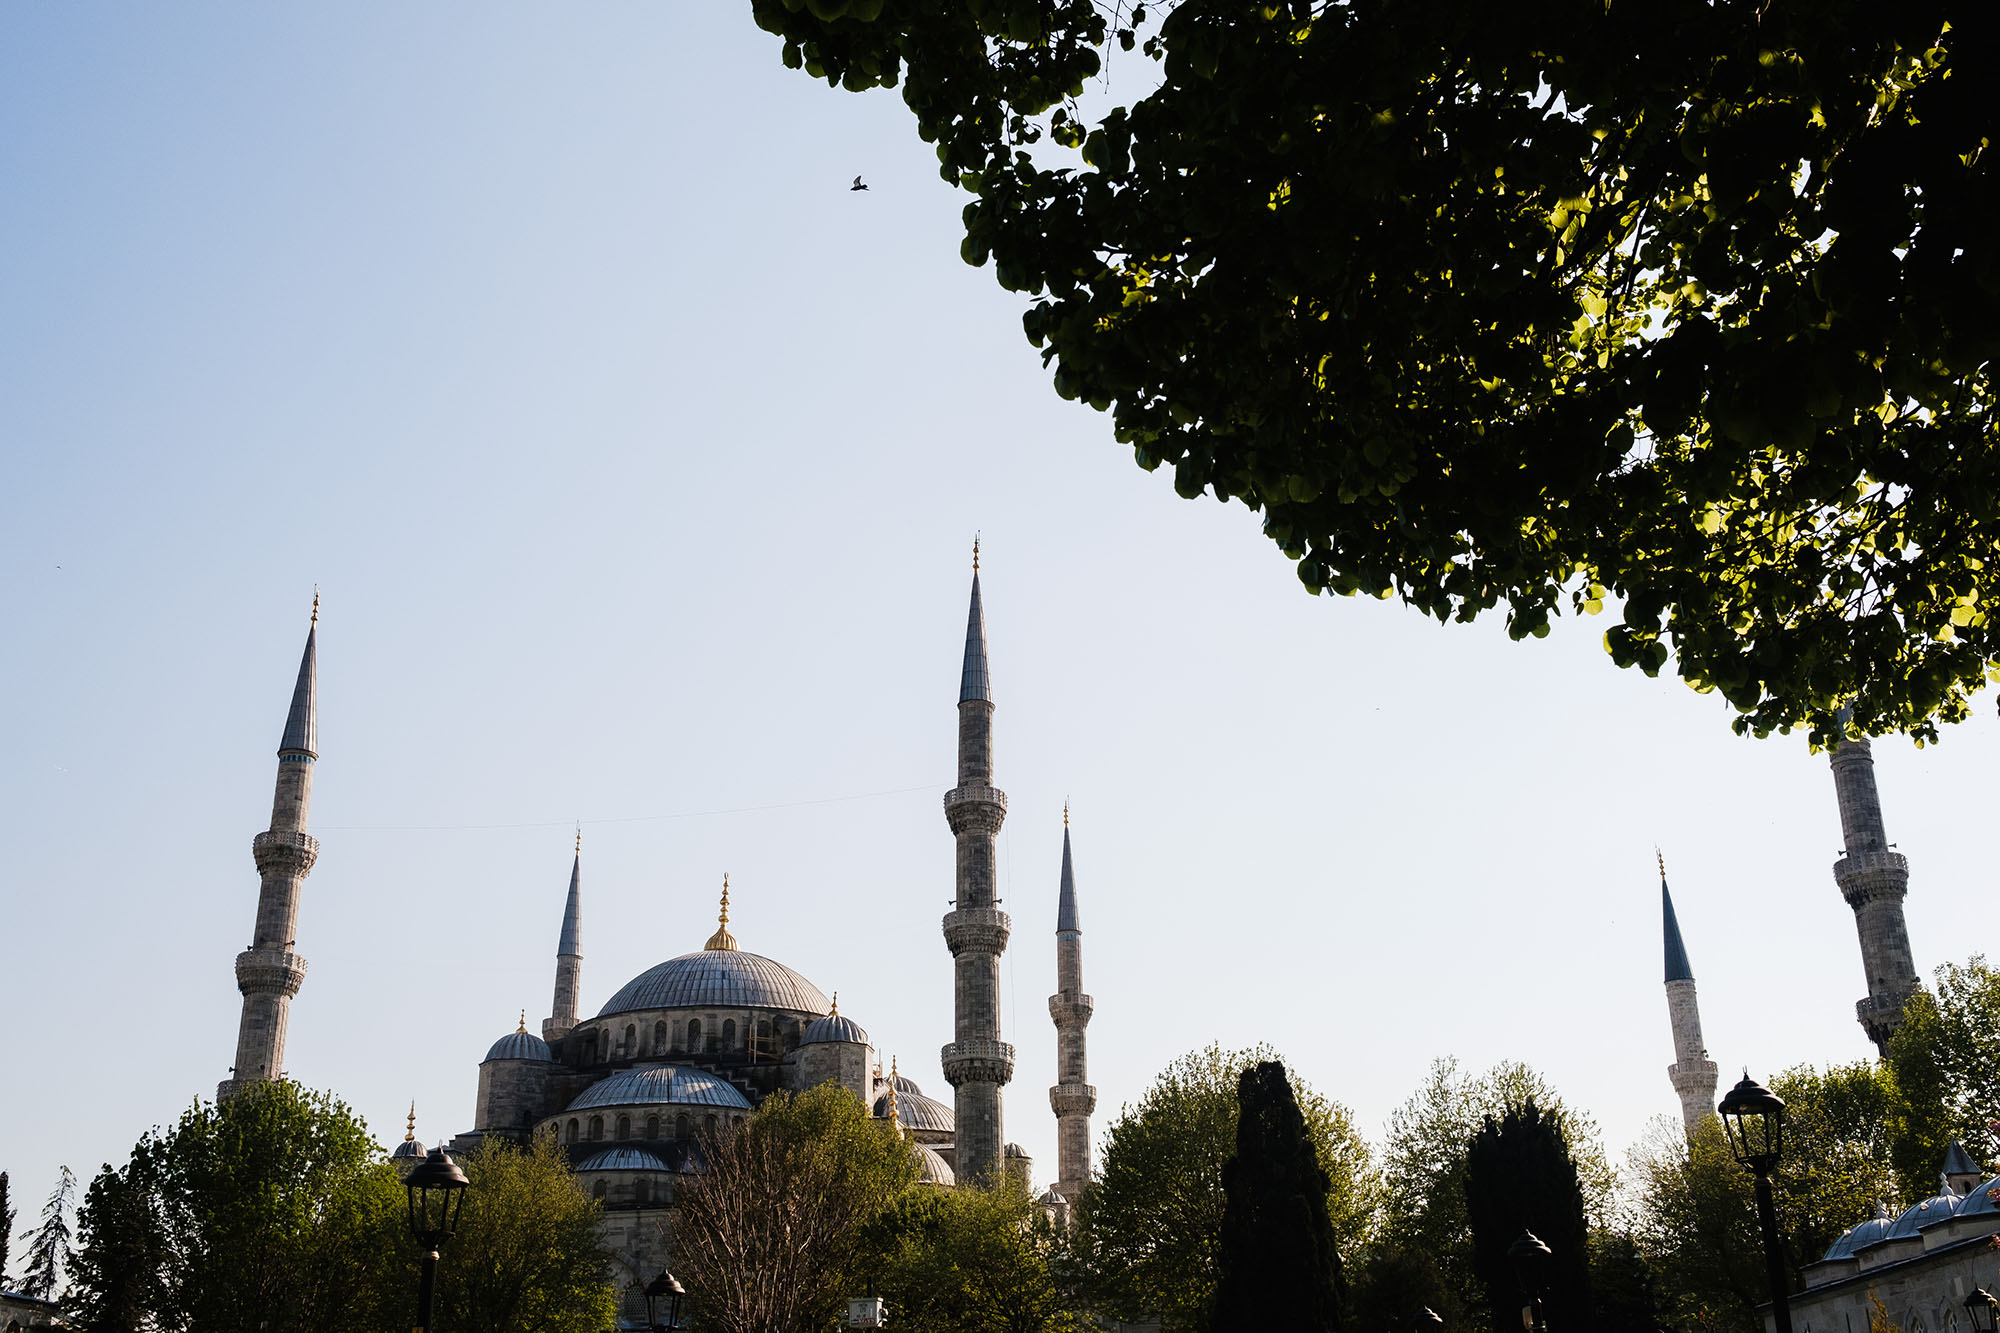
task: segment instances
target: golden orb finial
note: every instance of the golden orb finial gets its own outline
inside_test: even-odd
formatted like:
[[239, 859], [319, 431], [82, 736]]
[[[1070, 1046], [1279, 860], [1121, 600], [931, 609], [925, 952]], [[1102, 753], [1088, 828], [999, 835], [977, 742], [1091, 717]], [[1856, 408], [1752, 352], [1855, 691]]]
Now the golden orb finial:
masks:
[[719, 924], [718, 929], [710, 938], [704, 946], [706, 950], [719, 951], [738, 951], [737, 941], [728, 930], [730, 893], [728, 876], [726, 871], [723, 878], [723, 887], [720, 901]]
[[976, 530], [973, 551], [973, 569], [976, 574], [980, 567], [980, 536]]
[[836, 990], [832, 996], [830, 1012], [830, 1017], [838, 1017], [838, 994]]
[[581, 825], [579, 820], [576, 827], [575, 838], [575, 854], [580, 856], [581, 838]]
[[1664, 884], [1666, 878], [1663, 854], [1660, 849], [1656, 844], [1656, 858], [1658, 865], [1660, 876]]
[[521, 1009], [517, 1029], [517, 1033], [526, 1033], [525, 1020], [525, 1009]]
[[415, 1120], [414, 1101], [411, 1102], [407, 1122], [405, 1142], [414, 1142], [414, 1128]]
[[310, 624], [316, 626], [320, 600], [320, 593], [317, 585], [315, 585]]
[[1066, 830], [1070, 827], [1069, 808], [1069, 800], [1066, 798], [1063, 810], [1063, 825]]

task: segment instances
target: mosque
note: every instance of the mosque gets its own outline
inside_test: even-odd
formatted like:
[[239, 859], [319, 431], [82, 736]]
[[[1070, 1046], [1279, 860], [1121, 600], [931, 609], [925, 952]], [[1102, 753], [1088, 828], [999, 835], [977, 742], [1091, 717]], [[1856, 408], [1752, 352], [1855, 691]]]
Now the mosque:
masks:
[[[950, 1101], [929, 1096], [892, 1061], [887, 1072], [864, 1027], [814, 982], [788, 965], [743, 948], [729, 929], [729, 886], [723, 878], [718, 925], [701, 948], [666, 959], [627, 981], [590, 1014], [584, 1002], [581, 836], [575, 849], [557, 943], [550, 1015], [531, 1033], [524, 1009], [518, 1027], [494, 1042], [479, 1065], [472, 1128], [451, 1140], [451, 1152], [464, 1152], [489, 1137], [524, 1142], [537, 1132], [555, 1133], [582, 1185], [604, 1205], [606, 1241], [639, 1283], [669, 1265], [670, 1210], [679, 1178], [700, 1169], [703, 1137], [739, 1124], [771, 1093], [831, 1082], [847, 1089], [915, 1145], [923, 1181], [938, 1187], [1011, 1178], [1028, 1186], [1034, 1163], [1004, 1135], [1002, 1090], [1014, 1074], [1014, 1050], [1000, 1029], [1000, 963], [1011, 933], [1011, 917], [998, 908], [995, 845], [1008, 800], [993, 783], [993, 700], [976, 548], [958, 696], [958, 778], [942, 801], [956, 845], [956, 898], [941, 925], [954, 972], [953, 1039], [939, 1055]], [[235, 961], [243, 1006], [235, 1066], [217, 1091], [221, 1099], [254, 1082], [282, 1077], [287, 1017], [307, 971], [295, 935], [300, 893], [319, 851], [307, 828], [317, 746], [317, 599], [280, 748], [271, 827], [252, 841], [261, 882], [253, 942]], [[1061, 1215], [1090, 1178], [1090, 1123], [1097, 1091], [1086, 1082], [1085, 1033], [1094, 1002], [1083, 990], [1081, 931], [1066, 810], [1054, 925], [1058, 991], [1048, 1002], [1058, 1036], [1056, 1081], [1049, 1093], [1058, 1133], [1058, 1174], [1043, 1204]], [[424, 1155], [412, 1126], [391, 1155], [401, 1163]]]

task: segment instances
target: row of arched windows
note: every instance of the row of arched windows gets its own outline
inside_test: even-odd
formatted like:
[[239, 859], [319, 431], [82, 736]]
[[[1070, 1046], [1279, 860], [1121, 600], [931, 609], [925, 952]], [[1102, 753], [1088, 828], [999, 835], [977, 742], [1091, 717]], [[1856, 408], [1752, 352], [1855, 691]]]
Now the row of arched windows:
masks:
[[[607, 1127], [605, 1116], [593, 1115], [586, 1118], [570, 1117], [564, 1129], [564, 1144], [605, 1140]], [[614, 1141], [629, 1141], [634, 1139], [634, 1121], [630, 1115], [620, 1114], [610, 1126]], [[675, 1115], [671, 1125], [673, 1138], [683, 1140], [692, 1137], [696, 1124], [690, 1114], [683, 1112]], [[650, 1114], [643, 1120], [643, 1139], [657, 1141], [668, 1126], [660, 1114]], [[715, 1112], [703, 1114], [699, 1127], [711, 1133], [720, 1128], [721, 1120]], [[731, 1117], [731, 1124], [740, 1123], [742, 1116]]]
[[742, 1028], [743, 1042], [739, 1048], [739, 1026], [736, 1018], [723, 1019], [718, 1028], [706, 1028], [701, 1018], [689, 1018], [684, 1025], [656, 1019], [642, 1049], [642, 1033], [637, 1023], [626, 1023], [615, 1044], [612, 1028], [597, 1030], [586, 1049], [587, 1062], [608, 1063], [615, 1059], [633, 1059], [646, 1055], [734, 1053], [755, 1043], [752, 1054], [774, 1059], [781, 1054], [780, 1042], [784, 1034], [775, 1030], [770, 1019], [757, 1019], [753, 1029], [747, 1020]]

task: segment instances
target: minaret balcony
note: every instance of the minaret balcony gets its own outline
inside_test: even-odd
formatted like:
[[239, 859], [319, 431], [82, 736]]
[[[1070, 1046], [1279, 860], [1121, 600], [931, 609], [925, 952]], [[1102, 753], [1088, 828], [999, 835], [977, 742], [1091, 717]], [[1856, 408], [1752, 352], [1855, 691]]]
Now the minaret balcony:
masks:
[[306, 959], [288, 949], [265, 949], [251, 948], [238, 955], [234, 965], [240, 992], [245, 995], [262, 994], [281, 994], [291, 998], [301, 989], [307, 969]]
[[1061, 1084], [1049, 1088], [1050, 1102], [1053, 1113], [1059, 1119], [1075, 1116], [1088, 1116], [1094, 1112], [1097, 1099], [1097, 1091], [1094, 1086], [1083, 1084]]
[[949, 949], [954, 958], [965, 952], [998, 955], [1004, 951], [1011, 932], [1011, 920], [1007, 914], [995, 908], [963, 908], [947, 913], [943, 919], [943, 933]]
[[1057, 1028], [1080, 1027], [1088, 1024], [1094, 1012], [1094, 999], [1088, 995], [1058, 995], [1049, 996], [1048, 1004], [1051, 1017]]
[[967, 1083], [1005, 1084], [1011, 1081], [1016, 1053], [1012, 1044], [988, 1038], [972, 1038], [948, 1044], [941, 1049], [941, 1061], [946, 1079], [955, 1088]]
[[955, 835], [970, 831], [990, 836], [999, 833], [1008, 807], [1004, 791], [990, 785], [975, 784], [956, 787], [944, 793], [943, 802], [948, 824]]
[[300, 875], [308, 874], [316, 860], [319, 848], [317, 840], [306, 833], [283, 830], [269, 830], [256, 834], [253, 840], [253, 858], [261, 875], [275, 872]]
[[1907, 894], [1908, 861], [1900, 852], [1886, 851], [1851, 852], [1834, 863], [1833, 874], [1844, 898], [1852, 908], [1872, 901], [1900, 900]]

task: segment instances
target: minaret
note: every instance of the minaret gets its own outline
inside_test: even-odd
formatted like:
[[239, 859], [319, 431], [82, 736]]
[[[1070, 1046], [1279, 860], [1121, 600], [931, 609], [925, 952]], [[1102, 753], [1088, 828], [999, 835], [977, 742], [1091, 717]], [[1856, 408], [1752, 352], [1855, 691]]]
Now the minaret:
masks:
[[[1908, 862], [1887, 843], [1869, 739], [1838, 739], [1829, 747], [1845, 850], [1833, 868], [1836, 882], [1855, 916], [1869, 995], [1856, 1004], [1857, 1017], [1871, 1041], [1885, 1054], [1888, 1040], [1901, 1022], [1905, 1000], [1919, 988], [1902, 905], [1907, 892]], [[1837, 719], [1843, 732], [1849, 719], [1844, 709]]]
[[218, 1085], [218, 1101], [253, 1083], [278, 1079], [284, 1072], [284, 1048], [290, 1002], [301, 988], [307, 961], [293, 950], [302, 884], [317, 858], [318, 844], [306, 831], [316, 750], [316, 626], [319, 595], [315, 594], [310, 626], [281, 743], [270, 828], [254, 837], [252, 848], [261, 883], [252, 944], [236, 958], [235, 971], [243, 1002], [233, 1076]]
[[992, 785], [992, 702], [978, 571], [977, 541], [959, 700], [958, 784], [944, 796], [945, 814], [956, 839], [956, 908], [943, 918], [943, 932], [955, 964], [955, 1039], [940, 1052], [945, 1077], [955, 1090], [954, 1172], [963, 1180], [990, 1185], [1000, 1180], [1003, 1163], [1002, 1087], [1012, 1079], [1014, 1049], [999, 1038], [1000, 961], [1010, 934], [1010, 918], [996, 907], [995, 839], [1005, 817], [1006, 795]]
[[576, 838], [572, 872], [558, 946], [551, 1016], [541, 1024], [544, 1042], [554, 1043], [577, 1025], [580, 1002], [580, 980], [582, 956], [580, 950], [580, 848], [581, 836], [579, 827]]
[[1702, 1121], [1715, 1114], [1718, 1071], [1716, 1063], [1708, 1059], [1701, 1028], [1695, 983], [1668, 888], [1662, 855], [1659, 860], [1662, 897], [1666, 992], [1676, 1060], [1668, 1069], [1670, 1079], [1681, 1102], [1684, 1125], [1691, 1133]]
[[1068, 808], [1066, 803], [1056, 938], [1058, 993], [1049, 997], [1049, 1010], [1057, 1032], [1058, 1084], [1050, 1088], [1050, 1103], [1058, 1123], [1058, 1178], [1053, 1186], [1067, 1201], [1074, 1202], [1091, 1178], [1090, 1118], [1096, 1103], [1096, 1089], [1087, 1084], [1085, 1029], [1093, 1014], [1093, 998], [1083, 992], [1080, 925], [1073, 874]]

